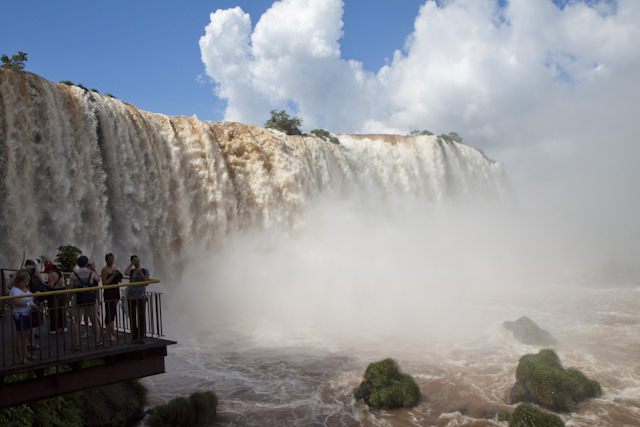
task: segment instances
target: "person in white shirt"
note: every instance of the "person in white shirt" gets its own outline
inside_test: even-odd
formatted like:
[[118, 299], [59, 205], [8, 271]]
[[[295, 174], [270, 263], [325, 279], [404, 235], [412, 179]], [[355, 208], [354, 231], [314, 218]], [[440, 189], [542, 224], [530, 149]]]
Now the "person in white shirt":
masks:
[[17, 296], [24, 295], [24, 297], [12, 299], [11, 301], [17, 334], [18, 341], [16, 347], [18, 359], [17, 364], [29, 363], [27, 355], [27, 348], [30, 335], [30, 309], [35, 306], [32, 295], [28, 288], [30, 277], [29, 273], [25, 272], [19, 272], [14, 279], [13, 286], [10, 291], [10, 296]]

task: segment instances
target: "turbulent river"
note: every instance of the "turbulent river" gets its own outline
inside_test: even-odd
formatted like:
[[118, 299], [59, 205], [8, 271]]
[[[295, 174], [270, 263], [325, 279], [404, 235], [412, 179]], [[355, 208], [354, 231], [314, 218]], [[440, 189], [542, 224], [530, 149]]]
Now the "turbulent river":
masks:
[[[510, 188], [502, 166], [474, 148], [437, 136], [338, 135], [339, 145], [310, 136], [291, 137], [257, 126], [151, 114], [116, 99], [78, 88], [52, 83], [32, 74], [0, 69], [0, 257], [3, 266], [16, 266], [24, 256], [54, 258], [57, 246], [72, 244], [96, 260], [113, 251], [121, 268], [134, 252], [162, 283], [155, 289], [164, 292], [165, 334], [179, 343], [169, 348], [166, 374], [144, 379], [152, 405], [199, 390], [214, 390], [219, 400], [217, 425], [501, 425], [490, 418], [498, 410], [511, 408], [508, 399], [519, 357], [540, 350], [517, 342], [501, 323], [527, 315], [559, 340], [555, 348], [564, 366], [577, 368], [603, 385], [603, 397], [583, 403], [575, 413], [561, 415], [568, 425], [640, 425], [640, 373], [637, 366], [640, 293], [634, 280], [604, 265], [583, 236], [555, 219], [554, 210], [531, 202]], [[352, 397], [368, 363], [389, 357], [415, 378], [423, 394], [420, 404], [411, 410], [374, 411]]]

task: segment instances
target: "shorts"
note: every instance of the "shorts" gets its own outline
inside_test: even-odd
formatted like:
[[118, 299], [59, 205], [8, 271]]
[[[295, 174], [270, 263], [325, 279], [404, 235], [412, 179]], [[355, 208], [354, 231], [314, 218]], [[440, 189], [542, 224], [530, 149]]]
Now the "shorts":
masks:
[[14, 318], [17, 332], [18, 331], [29, 330], [30, 328], [30, 316], [28, 315], [21, 315], [15, 316], [14, 314]]
[[78, 305], [77, 303], [73, 303], [71, 308], [72, 314], [76, 318], [80, 316], [85, 315], [92, 317], [96, 314], [96, 308], [97, 304], [95, 303]]

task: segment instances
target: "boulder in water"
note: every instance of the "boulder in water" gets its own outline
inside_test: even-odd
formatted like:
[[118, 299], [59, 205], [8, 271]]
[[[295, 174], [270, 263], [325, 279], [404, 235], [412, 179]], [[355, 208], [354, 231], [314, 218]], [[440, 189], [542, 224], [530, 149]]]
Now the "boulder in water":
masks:
[[589, 379], [579, 371], [571, 368], [567, 369], [563, 368], [558, 357], [553, 350], [543, 349], [537, 354], [528, 354], [520, 358], [516, 371], [516, 382], [510, 393], [510, 403], [526, 402], [535, 403], [548, 409], [563, 412], [574, 411], [579, 403], [588, 398], [598, 397], [602, 394], [599, 382]]
[[513, 332], [514, 336], [518, 341], [528, 345], [537, 345], [546, 346], [556, 344], [557, 342], [553, 336], [548, 332], [539, 327], [529, 318], [524, 316], [515, 321], [505, 321], [504, 326], [509, 330]]
[[407, 408], [415, 406], [420, 399], [420, 391], [418, 386], [410, 375], [401, 373], [395, 361], [389, 358], [381, 361], [369, 364], [364, 375], [364, 380], [354, 392], [356, 399], [363, 399], [370, 407], [387, 409], [402, 408]]
[[534, 426], [557, 427], [564, 427], [565, 425], [563, 421], [558, 415], [547, 412], [530, 403], [523, 403], [518, 405], [513, 414], [507, 411], [501, 411], [497, 417], [498, 421], [507, 421], [509, 426], [510, 427], [525, 427]]

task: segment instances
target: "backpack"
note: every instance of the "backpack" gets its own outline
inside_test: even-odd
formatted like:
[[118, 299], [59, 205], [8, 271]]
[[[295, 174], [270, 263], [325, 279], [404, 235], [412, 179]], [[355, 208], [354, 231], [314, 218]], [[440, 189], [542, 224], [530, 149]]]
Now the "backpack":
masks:
[[[94, 304], [96, 301], [96, 291], [86, 291], [77, 293], [76, 302], [79, 305], [83, 305]], [[74, 274], [78, 280], [82, 283], [80, 287], [83, 288], [96, 286], [91, 281], [92, 274], [90, 273], [88, 277], [86, 282], [81, 279], [77, 272], [74, 272]]]
[[[28, 287], [31, 293], [44, 292], [48, 291], [47, 287], [42, 283], [41, 279], [37, 276], [35, 271], [35, 267], [27, 267], [20, 270], [19, 272], [27, 272], [30, 276], [30, 281]], [[45, 297], [34, 297], [34, 302], [37, 304], [41, 304]]]

